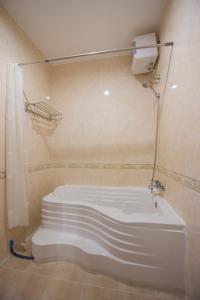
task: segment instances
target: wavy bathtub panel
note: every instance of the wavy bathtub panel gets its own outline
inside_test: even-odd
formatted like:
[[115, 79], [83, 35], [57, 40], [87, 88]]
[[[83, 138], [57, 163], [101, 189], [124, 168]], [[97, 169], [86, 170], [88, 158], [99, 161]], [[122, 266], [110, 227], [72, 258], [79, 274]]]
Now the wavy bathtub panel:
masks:
[[[184, 288], [184, 266], [185, 232], [185, 224], [163, 198], [151, 196], [147, 189], [129, 187], [125, 188], [63, 186], [58, 188], [52, 193], [43, 198], [42, 205], [42, 223], [40, 229], [33, 235], [33, 254], [36, 261], [41, 262], [62, 259], [70, 260], [78, 263], [92, 271], [118, 276], [122, 280], [153, 285], [159, 287]], [[159, 204], [155, 208], [155, 201]]]

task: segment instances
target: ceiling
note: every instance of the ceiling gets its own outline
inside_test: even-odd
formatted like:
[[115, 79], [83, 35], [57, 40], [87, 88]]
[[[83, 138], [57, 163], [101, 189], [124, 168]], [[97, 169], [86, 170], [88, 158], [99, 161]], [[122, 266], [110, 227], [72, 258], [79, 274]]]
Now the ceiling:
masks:
[[1, 3], [16, 22], [20, 26], [46, 58], [57, 57], [92, 51], [124, 47], [130, 46], [134, 36], [151, 32], [158, 32], [162, 13], [167, 0], [0, 0]]

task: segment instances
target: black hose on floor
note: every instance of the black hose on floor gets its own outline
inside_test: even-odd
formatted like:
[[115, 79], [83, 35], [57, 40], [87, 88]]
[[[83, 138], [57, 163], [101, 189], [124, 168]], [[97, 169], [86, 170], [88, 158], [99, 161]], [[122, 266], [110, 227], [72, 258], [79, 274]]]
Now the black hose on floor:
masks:
[[34, 259], [33, 256], [28, 256], [20, 254], [16, 252], [15, 253], [14, 246], [14, 241], [12, 240], [9, 241], [9, 246], [11, 254], [15, 256], [16, 257], [23, 259], [33, 260]]

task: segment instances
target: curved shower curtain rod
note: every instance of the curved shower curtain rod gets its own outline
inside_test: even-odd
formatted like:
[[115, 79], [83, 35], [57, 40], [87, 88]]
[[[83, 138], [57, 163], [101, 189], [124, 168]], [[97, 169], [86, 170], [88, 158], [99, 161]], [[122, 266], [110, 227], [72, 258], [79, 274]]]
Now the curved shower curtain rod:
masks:
[[167, 42], [163, 43], [160, 43], [143, 46], [134, 46], [132, 47], [115, 49], [98, 51], [72, 55], [70, 56], [60, 57], [58, 58], [46, 59], [38, 61], [26, 62], [18, 63], [19, 66], [22, 66], [35, 64], [48, 63], [50, 62], [64, 60], [76, 58], [89, 56], [103, 54], [110, 53], [121, 52], [131, 50], [135, 50], [149, 48], [158, 48], [168, 46], [173, 46], [174, 43], [172, 42]]

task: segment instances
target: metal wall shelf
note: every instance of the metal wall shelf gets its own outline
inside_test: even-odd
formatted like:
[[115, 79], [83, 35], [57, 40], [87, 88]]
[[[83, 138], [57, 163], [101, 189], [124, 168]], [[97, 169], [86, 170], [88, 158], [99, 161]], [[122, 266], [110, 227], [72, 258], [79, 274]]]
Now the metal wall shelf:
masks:
[[42, 118], [47, 120], [51, 122], [57, 121], [61, 119], [62, 119], [63, 114], [59, 112], [44, 102], [40, 102], [34, 103], [27, 102], [26, 104], [25, 102], [25, 111], [33, 114], [34, 116]]

